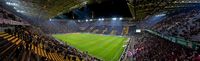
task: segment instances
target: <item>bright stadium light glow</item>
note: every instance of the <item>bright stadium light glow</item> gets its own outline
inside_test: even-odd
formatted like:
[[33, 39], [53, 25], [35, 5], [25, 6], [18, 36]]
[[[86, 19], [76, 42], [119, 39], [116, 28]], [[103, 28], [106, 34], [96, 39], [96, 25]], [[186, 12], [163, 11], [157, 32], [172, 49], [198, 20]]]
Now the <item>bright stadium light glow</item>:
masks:
[[136, 33], [141, 33], [141, 29], [136, 29]]
[[11, 5], [11, 3], [10, 2], [6, 2], [7, 5]]
[[97, 19], [100, 21], [101, 21], [101, 18]]
[[49, 21], [52, 21], [52, 19], [49, 19]]
[[80, 20], [77, 21], [80, 22]]
[[119, 18], [119, 20], [123, 20], [123, 18]]
[[25, 11], [17, 10], [16, 11], [21, 13], [25, 13]]
[[15, 6], [14, 9], [17, 9]]
[[18, 6], [18, 4], [9, 2], [6, 2], [7, 5]]
[[86, 19], [86, 22], [88, 22], [88, 19]]
[[100, 20], [104, 21], [106, 19], [103, 18]]
[[91, 18], [90, 21], [93, 21]]
[[102, 18], [97, 19], [100, 21], [104, 21], [106, 19]]
[[117, 18], [112, 18], [112, 20], [117, 20]]
[[155, 16], [160, 17], [167, 15], [165, 14], [159, 14]]

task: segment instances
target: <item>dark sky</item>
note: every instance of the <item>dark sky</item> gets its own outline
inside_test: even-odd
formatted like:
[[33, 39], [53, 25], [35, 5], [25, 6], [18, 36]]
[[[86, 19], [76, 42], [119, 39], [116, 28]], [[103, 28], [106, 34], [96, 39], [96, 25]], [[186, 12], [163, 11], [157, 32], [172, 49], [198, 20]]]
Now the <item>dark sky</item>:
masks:
[[127, 5], [127, 4], [126, 0], [108, 0], [110, 1], [106, 1], [99, 4], [92, 4], [87, 6], [90, 8], [93, 12], [94, 10], [94, 13], [97, 17], [100, 16], [110, 17], [115, 16], [120, 16], [127, 17], [131, 16], [129, 9]]
[[72, 18], [72, 15], [74, 15], [76, 19], [80, 19], [91, 18], [92, 13], [93, 11], [94, 17], [95, 18], [99, 18], [103, 17], [107, 18], [114, 17], [131, 17], [131, 14], [127, 5], [127, 4], [126, 0], [106, 0], [100, 3], [97, 3], [89, 4], [84, 7], [80, 9], [77, 9], [69, 13], [65, 13], [64, 15], [67, 15], [68, 18]]

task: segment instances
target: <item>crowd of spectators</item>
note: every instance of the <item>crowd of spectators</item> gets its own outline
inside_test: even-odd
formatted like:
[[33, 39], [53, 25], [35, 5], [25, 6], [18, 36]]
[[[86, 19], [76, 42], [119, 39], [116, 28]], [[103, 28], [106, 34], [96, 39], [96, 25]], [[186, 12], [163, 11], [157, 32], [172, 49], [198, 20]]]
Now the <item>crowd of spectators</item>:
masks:
[[17, 25], [29, 25], [29, 24], [21, 22], [11, 20], [7, 19], [0, 18], [0, 24], [4, 25], [8, 24]]
[[[11, 13], [7, 11], [2, 8], [0, 8], [0, 24], [3, 25], [8, 26], [8, 28], [5, 28], [5, 34], [9, 34], [4, 37], [8, 37], [10, 37], [7, 39], [11, 39], [15, 37], [19, 40], [19, 38], [22, 42], [19, 43], [23, 43], [19, 45], [21, 46], [14, 46], [17, 47], [16, 50], [12, 51], [14, 54], [5, 54], [1, 52], [6, 50], [0, 50], [0, 53], [2, 53], [0, 57], [0, 59], [5, 60], [3, 59], [12, 60], [22, 60], [22, 58], [29, 57], [29, 61], [30, 59], [37, 60], [51, 60], [49, 57], [41, 56], [40, 53], [33, 53], [34, 50], [33, 46], [41, 48], [41, 49], [46, 51], [46, 53], [54, 53], [58, 54], [61, 58], [68, 60], [71, 56], [72, 58], [72, 60], [76, 61], [78, 56], [79, 61], [80, 60], [89, 61], [100, 61], [100, 59], [93, 57], [87, 54], [87, 52], [81, 52], [75, 48], [68, 45], [55, 39], [47, 34], [62, 33], [82, 32], [93, 32], [92, 30], [98, 29], [98, 30], [102, 31], [106, 29], [107, 27], [107, 34], [113, 30], [119, 30], [121, 33], [123, 29], [123, 25], [122, 24], [118, 25], [113, 24], [112, 25], [110, 21], [104, 21], [104, 23], [99, 24], [99, 22], [98, 21], [94, 22], [88, 22], [80, 23], [73, 21], [43, 21], [43, 23], [38, 25], [38, 27], [36, 27], [29, 25], [25, 25], [25, 23], [19, 18]], [[1, 41], [0, 42], [0, 45], [4, 45], [1, 42], [8, 41], [8, 40], [3, 37], [0, 37]], [[85, 29], [81, 31], [80, 27], [84, 27]], [[8, 52], [12, 52], [9, 50], [13, 50], [11, 49], [8, 50], [10, 51], [5, 51]], [[94, 27], [94, 29], [90, 29], [92, 27]], [[5, 45], [8, 47], [7, 50], [10, 46]], [[31, 54], [24, 53], [27, 52]], [[52, 57], [51, 55], [52, 58], [56, 58], [57, 57]], [[0, 31], [1, 33], [3, 32], [1, 31]], [[3, 35], [5, 35], [4, 34], [0, 34]], [[7, 24], [9, 25], [4, 25]], [[99, 33], [101, 33], [100, 31]], [[13, 43], [12, 45], [14, 45]], [[86, 26], [87, 25], [89, 26]], [[89, 31], [88, 29], [89, 28]], [[11, 35], [13, 36], [10, 36]]]
[[70, 20], [68, 21], [56, 20], [58, 21], [45, 21], [38, 25], [40, 26], [37, 26], [41, 28], [41, 31], [42, 29], [45, 33], [50, 34], [63, 33], [71, 33], [78, 32], [79, 31], [79, 27], [78, 26], [75, 22]]
[[[89, 55], [80, 52], [76, 49], [68, 45], [62, 44], [53, 38], [49, 37], [47, 37], [44, 35], [40, 37], [35, 38], [38, 39], [40, 39], [38, 40], [42, 42], [38, 43], [40, 42], [37, 43], [37, 42], [34, 44], [38, 44], [42, 43], [43, 40], [44, 45], [47, 45], [47, 47], [45, 48], [48, 52], [48, 50], [51, 51], [55, 51], [53, 52], [57, 51], [57, 53], [59, 53], [65, 56], [66, 59], [66, 56], [72, 55], [77, 56], [83, 59], [84, 58], [86, 58], [86, 60], [90, 60], [94, 59], [87, 56]], [[40, 33], [35, 32], [36, 34], [34, 36], [38, 36], [42, 34]], [[29, 29], [29, 33], [30, 31], [32, 32], [34, 31], [32, 31], [34, 29], [32, 28]], [[31, 37], [33, 38], [35, 37]], [[31, 30], [30, 29], [31, 29], [33, 29]]]
[[128, 22], [122, 22], [121, 24], [117, 23], [112, 23], [112, 21], [105, 21], [99, 22], [101, 21], [84, 22], [77, 22], [69, 20], [68, 21], [62, 20], [56, 20], [58, 21], [54, 20], [56, 21], [46, 21], [39, 25], [39, 26], [41, 29], [42, 30], [46, 33], [48, 34], [63, 33], [68, 33], [83, 32], [95, 33], [100, 34], [105, 34], [120, 35], [128, 35], [129, 31], [132, 30], [132, 27], [130, 27], [126, 24], [128, 24]]
[[24, 21], [22, 21], [22, 19], [15, 15], [14, 15], [10, 12], [6, 10], [0, 6], [0, 24], [7, 25], [5, 24], [19, 25], [30, 25], [28, 22]]
[[[89, 55], [85, 52], [81, 52], [73, 47], [70, 46], [64, 43], [60, 42], [52, 37], [45, 34], [40, 28], [29, 25], [23, 21], [18, 17], [0, 7], [0, 27], [6, 27], [8, 28], [1, 28], [1, 33], [2, 31], [2, 29], [4, 29], [6, 33], [10, 34], [8, 35], [14, 35], [9, 38], [17, 37], [16, 39], [20, 40], [19, 39], [23, 40], [23, 41], [25, 45], [16, 46], [14, 46], [18, 48], [17, 49], [11, 52], [12, 49], [10, 49], [8, 50], [12, 53], [7, 55], [8, 54], [4, 53], [3, 54], [4, 50], [0, 50], [0, 59], [4, 61], [5, 59], [10, 60], [23, 60], [21, 59], [26, 57], [25, 56], [26, 56], [30, 58], [30, 59], [43, 60], [49, 60], [49, 58], [43, 56], [39, 56], [39, 55], [32, 52], [30, 56], [30, 54], [26, 54], [24, 52], [31, 52], [33, 45], [37, 47], [41, 47], [42, 49], [46, 51], [46, 53], [55, 53], [61, 56], [62, 58], [67, 60], [68, 59], [72, 58], [72, 60], [77, 60], [77, 56], [79, 60], [92, 61], [96, 61], [100, 60], [96, 58]], [[59, 22], [57, 23], [51, 23], [47, 25], [48, 24], [44, 24], [45, 27], [49, 26], [49, 30], [52, 30], [52, 28], [51, 26], [57, 25], [59, 26], [53, 27], [56, 28], [60, 28], [52, 31], [56, 32], [63, 32], [64, 34], [64, 30], [69, 30], [65, 25], [69, 25], [71, 24], [61, 23], [63, 22]], [[1, 39], [5, 37], [0, 37], [0, 45], [4, 46], [4, 41], [6, 41], [6, 39]], [[10, 47], [6, 45], [5, 46], [7, 50]], [[54, 59], [58, 57], [52, 57]], [[64, 26], [60, 26], [58, 24], [62, 25]], [[1, 48], [3, 49], [3, 47], [0, 47]], [[75, 31], [73, 30], [71, 30], [71, 31]], [[14, 55], [12, 54], [13, 52], [14, 54]], [[24, 56], [23, 56], [24, 54], [26, 55]], [[63, 30], [60, 30], [61, 29]]]
[[168, 18], [167, 18], [159, 23], [153, 27], [154, 29], [155, 30], [163, 34], [172, 36], [177, 37], [183, 38], [189, 40], [195, 41], [199, 41], [200, 39], [199, 40], [200, 34], [200, 10], [198, 9], [194, 9], [188, 12], [185, 12], [172, 16]]
[[0, 18], [2, 18], [12, 20], [20, 22], [22, 21], [20, 18], [14, 15], [10, 12], [6, 10], [1, 7], [0, 8]]
[[[67, 59], [68, 57], [72, 57], [74, 61], [78, 58], [76, 58], [77, 56], [80, 60], [91, 61], [100, 61], [99, 59], [91, 56], [86, 53], [88, 52], [81, 52], [75, 48], [68, 45], [53, 38], [53, 37], [46, 35], [46, 33], [48, 34], [61, 33], [84, 32], [93, 32], [97, 30], [99, 30], [95, 33], [106, 34], [110, 34], [114, 29], [117, 35], [121, 35], [123, 31], [124, 32], [128, 32], [129, 28], [129, 26], [124, 26], [123, 24], [117, 23], [111, 23], [111, 21], [107, 21], [99, 22], [98, 21], [94, 22], [90, 22], [80, 23], [73, 21], [47, 21], [42, 24], [39, 25], [40, 28], [36, 28], [31, 26], [27, 26], [20, 24], [21, 20], [7, 11], [1, 8], [0, 9], [0, 24], [3, 23], [10, 23], [19, 24], [15, 26], [14, 25], [14, 29], [5, 29], [5, 32], [11, 35], [15, 35], [18, 38], [24, 41], [24, 46], [21, 45], [19, 49], [17, 50], [17, 54], [12, 57], [17, 57], [24, 54], [19, 54], [25, 51], [31, 51], [33, 45], [39, 47], [40, 47], [48, 53], [55, 53], [62, 57], [63, 59]], [[134, 52], [133, 57], [136, 58], [136, 61], [187, 61], [198, 61], [199, 57], [199, 52], [186, 47], [174, 43], [158, 37], [159, 36], [154, 36], [151, 34], [146, 33], [136, 39], [137, 43], [136, 43], [131, 51], [133, 54]], [[182, 37], [186, 39], [191, 39], [196, 41], [200, 40], [199, 38], [196, 39], [192, 37], [200, 36], [200, 19], [199, 21], [200, 15], [200, 10], [196, 9], [193, 9], [193, 10], [175, 15], [165, 19], [152, 28], [153, 29], [163, 34], [178, 37]], [[48, 60], [48, 58], [34, 54], [28, 56], [37, 56], [39, 60]], [[3, 59], [3, 54], [2, 56], [1, 54], [0, 59]], [[15, 20], [14, 21], [10, 21], [12, 22], [6, 20]]]
[[[31, 51], [32, 44], [33, 45], [34, 45], [38, 47], [42, 46], [41, 48], [45, 50], [48, 54], [48, 52], [52, 53], [56, 53], [64, 57], [63, 58], [63, 59], [67, 59], [66, 58], [71, 56], [74, 59], [72, 60], [77, 60], [74, 58], [79, 57], [80, 60], [84, 60], [89, 61], [98, 60], [96, 61], [100, 60], [96, 58], [88, 55], [86, 52], [81, 52], [78, 50], [64, 43], [60, 42], [49, 36], [48, 36], [41, 32], [37, 30], [37, 29], [30, 26], [15, 26], [15, 29], [5, 29], [5, 32], [10, 34], [11, 35], [17, 35], [19, 39], [23, 39], [21, 40], [25, 41], [26, 44], [24, 48], [21, 49], [27, 51]], [[41, 57], [40, 60], [47, 60], [47, 58], [43, 57]]]
[[156, 36], [154, 36], [151, 34], [145, 33], [147, 34], [144, 34], [136, 39], [137, 43], [135, 44], [134, 45], [133, 49], [130, 50], [133, 52], [133, 57], [136, 58], [136, 61], [198, 61], [198, 60], [200, 56], [199, 57], [199, 52], [183, 46], [181, 45], [176, 44], [167, 40], [160, 38]]

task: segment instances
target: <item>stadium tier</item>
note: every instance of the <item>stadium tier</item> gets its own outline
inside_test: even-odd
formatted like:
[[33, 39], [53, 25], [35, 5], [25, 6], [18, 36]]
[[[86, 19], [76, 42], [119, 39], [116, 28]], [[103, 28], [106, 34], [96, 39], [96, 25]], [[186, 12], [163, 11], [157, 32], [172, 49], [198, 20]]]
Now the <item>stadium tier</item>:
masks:
[[[3, 32], [1, 32], [1, 46], [1, 58], [5, 58], [5, 60], [10, 60], [11, 57], [13, 61], [14, 60], [21, 60], [25, 61], [30, 60], [53, 60], [57, 61], [72, 60], [80, 60], [78, 61], [87, 60], [97, 60], [97, 59], [80, 52], [74, 48], [64, 44], [62, 44], [59, 42], [53, 39], [49, 38], [46, 36], [40, 35], [42, 34], [37, 32], [31, 31], [30, 27], [26, 27], [16, 26], [15, 29], [7, 29]], [[85, 58], [86, 55], [88, 59], [81, 57], [84, 55]], [[10, 54], [11, 53], [13, 54]], [[33, 58], [34, 57], [36, 58]]]
[[200, 1], [196, 0], [165, 0], [151, 0], [153, 1], [145, 0], [143, 1], [135, 0], [81, 0], [18, 0], [0, 0], [0, 61], [200, 61]]

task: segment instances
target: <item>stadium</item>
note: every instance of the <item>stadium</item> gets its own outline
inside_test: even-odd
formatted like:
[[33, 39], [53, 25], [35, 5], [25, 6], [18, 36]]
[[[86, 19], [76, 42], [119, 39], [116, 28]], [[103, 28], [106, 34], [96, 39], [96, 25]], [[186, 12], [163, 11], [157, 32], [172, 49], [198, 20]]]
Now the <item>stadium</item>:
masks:
[[198, 0], [0, 0], [0, 61], [200, 61], [200, 1]]

